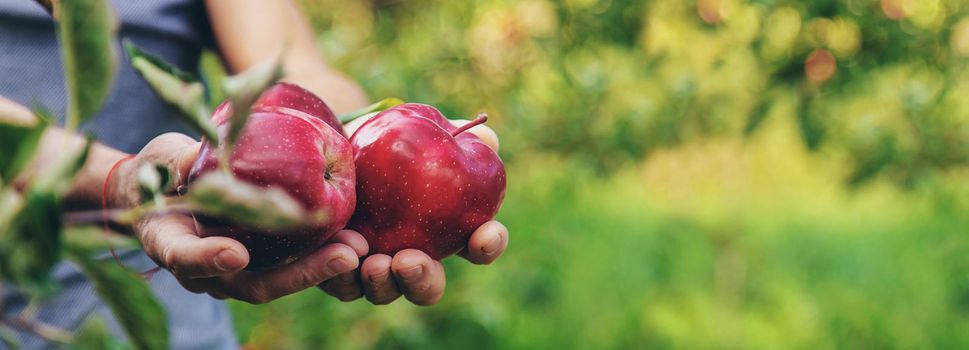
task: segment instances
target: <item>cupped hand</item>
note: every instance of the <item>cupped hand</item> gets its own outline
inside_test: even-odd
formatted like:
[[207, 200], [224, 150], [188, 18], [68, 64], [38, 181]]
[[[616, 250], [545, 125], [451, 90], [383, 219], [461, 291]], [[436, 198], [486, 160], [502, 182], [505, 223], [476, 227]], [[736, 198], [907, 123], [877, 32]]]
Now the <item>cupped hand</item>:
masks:
[[[367, 256], [358, 270], [341, 274], [339, 278], [329, 280], [320, 285], [325, 292], [344, 301], [350, 301], [363, 297], [374, 304], [381, 305], [390, 303], [402, 296], [417, 305], [431, 305], [436, 303], [443, 297], [446, 281], [443, 265], [423, 252], [415, 249], [405, 249], [392, 256], [381, 254]], [[498, 221], [489, 221], [481, 226], [472, 234], [467, 245], [458, 255], [475, 264], [490, 264], [502, 254], [508, 243], [508, 229]], [[354, 234], [360, 236], [355, 231], [343, 230]]]
[[[330, 242], [311, 254], [291, 264], [272, 270], [255, 272], [242, 270], [249, 263], [249, 256], [245, 247], [237, 241], [226, 237], [198, 237], [193, 218], [183, 214], [166, 214], [147, 217], [134, 225], [135, 234], [142, 244], [147, 255], [161, 266], [167, 268], [187, 290], [197, 293], [207, 293], [217, 298], [232, 298], [251, 303], [264, 303], [320, 284], [337, 276], [358, 269], [360, 256], [367, 254], [368, 247], [363, 237], [353, 231], [341, 231]], [[171, 190], [186, 183], [189, 171], [199, 149], [199, 143], [184, 135], [171, 133], [154, 138], [133, 160], [124, 163], [119, 169], [118, 179], [113, 181], [115, 203], [137, 204], [137, 189], [134, 173], [139, 166], [147, 162], [164, 165], [168, 167], [174, 179]]]
[[[338, 278], [329, 280], [320, 285], [321, 289], [343, 301], [351, 301], [363, 297], [375, 305], [389, 304], [401, 296], [418, 305], [428, 305], [435, 304], [443, 297], [446, 281], [443, 265], [417, 249], [405, 249], [392, 256], [381, 254], [376, 254], [366, 257], [358, 270], [342, 274]], [[489, 221], [478, 228], [470, 237], [467, 245], [458, 255], [475, 264], [490, 264], [502, 254], [508, 245], [509, 235], [507, 228], [498, 221]], [[499, 145], [496, 133], [485, 125], [478, 125], [468, 130], [480, 138], [490, 147], [497, 152]], [[346, 135], [352, 135], [368, 118], [360, 118], [345, 125]], [[453, 125], [460, 126], [470, 122], [466, 120], [452, 120]]]

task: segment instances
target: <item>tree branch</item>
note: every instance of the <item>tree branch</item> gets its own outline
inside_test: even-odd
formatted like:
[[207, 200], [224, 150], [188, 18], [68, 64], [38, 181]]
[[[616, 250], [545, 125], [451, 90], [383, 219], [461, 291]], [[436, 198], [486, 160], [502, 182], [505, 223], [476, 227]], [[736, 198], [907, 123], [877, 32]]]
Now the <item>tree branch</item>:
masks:
[[59, 343], [66, 344], [72, 343], [74, 339], [74, 335], [72, 332], [37, 321], [31, 321], [18, 317], [6, 317], [0, 319], [0, 323], [9, 327], [15, 329], [31, 333], [47, 340]]

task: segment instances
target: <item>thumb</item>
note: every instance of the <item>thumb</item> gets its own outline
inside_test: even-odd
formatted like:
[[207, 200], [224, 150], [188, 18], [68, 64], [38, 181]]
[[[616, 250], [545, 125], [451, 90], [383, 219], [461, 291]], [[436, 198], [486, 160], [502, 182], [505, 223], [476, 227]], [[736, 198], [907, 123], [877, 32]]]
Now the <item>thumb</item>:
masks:
[[139, 153], [138, 157], [141, 162], [145, 162], [163, 165], [170, 171], [173, 180], [171, 183], [172, 187], [167, 190], [173, 190], [179, 186], [186, 184], [189, 173], [194, 162], [198, 155], [201, 145], [202, 144], [186, 135], [177, 133], [167, 133], [159, 136], [150, 141]]
[[172, 164], [173, 176], [173, 183], [174, 188], [187, 184], [189, 174], [193, 165], [198, 157], [202, 144], [198, 142], [190, 145], [186, 145], [178, 154]]

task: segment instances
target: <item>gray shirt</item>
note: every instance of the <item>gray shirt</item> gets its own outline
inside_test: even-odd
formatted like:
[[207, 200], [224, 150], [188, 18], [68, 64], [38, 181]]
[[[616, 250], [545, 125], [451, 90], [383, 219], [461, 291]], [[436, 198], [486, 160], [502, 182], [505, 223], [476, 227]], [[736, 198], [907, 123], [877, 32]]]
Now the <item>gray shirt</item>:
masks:
[[[1, 0], [0, 5], [0, 95], [27, 106], [44, 106], [62, 119], [65, 111], [65, 90], [55, 28], [49, 16], [31, 0]], [[201, 50], [212, 41], [202, 1], [182, 0], [159, 0], [145, 1], [115, 0], [112, 4], [120, 19], [119, 37], [126, 38], [188, 71], [195, 71]], [[119, 57], [119, 69], [108, 102], [92, 120], [82, 126], [83, 130], [93, 133], [100, 142], [129, 153], [136, 152], [155, 136], [170, 131], [192, 134], [185, 125], [176, 120], [173, 110], [160, 101], [141, 80], [123, 58]], [[161, 270], [151, 279], [150, 285], [168, 314], [172, 349], [238, 349], [225, 303], [204, 295], [193, 294], [183, 289], [168, 271]], [[54, 277], [59, 287], [59, 293], [43, 304], [37, 315], [39, 320], [66, 329], [76, 329], [90, 314], [97, 314], [106, 319], [116, 335], [123, 338], [123, 333], [107, 307], [96, 295], [84, 276], [72, 264], [62, 263], [55, 268]], [[3, 296], [3, 313], [17, 315], [26, 305], [26, 298], [14, 288], [5, 288]], [[140, 251], [121, 252], [124, 263], [136, 271], [145, 271], [156, 265]], [[39, 338], [28, 334], [19, 334], [24, 349], [37, 349], [51, 347]]]

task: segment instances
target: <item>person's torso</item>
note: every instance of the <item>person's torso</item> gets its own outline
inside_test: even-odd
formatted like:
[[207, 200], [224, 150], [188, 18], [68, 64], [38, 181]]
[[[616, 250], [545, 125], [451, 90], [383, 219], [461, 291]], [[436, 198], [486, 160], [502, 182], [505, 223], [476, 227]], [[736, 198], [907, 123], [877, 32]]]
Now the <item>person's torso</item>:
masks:
[[[111, 3], [120, 20], [118, 38], [115, 42], [119, 62], [111, 93], [106, 103], [94, 117], [82, 127], [84, 131], [92, 132], [101, 142], [129, 153], [136, 152], [153, 137], [168, 131], [191, 133], [187, 126], [178, 120], [173, 109], [157, 98], [124, 58], [119, 42], [124, 38], [188, 71], [195, 71], [202, 48], [211, 41], [203, 2], [190, 0], [139, 1], [117, 0]], [[0, 95], [29, 107], [41, 106], [51, 112], [62, 121], [65, 113], [66, 95], [61, 62], [61, 56], [56, 39], [55, 28], [50, 16], [32, 0], [0, 0]]]
[[[63, 120], [66, 100], [60, 55], [54, 25], [49, 16], [33, 0], [2, 0], [0, 4], [0, 95], [29, 107], [42, 106]], [[118, 46], [121, 38], [128, 38], [141, 47], [189, 71], [195, 71], [201, 50], [211, 40], [202, 1], [182, 0], [160, 0], [144, 1], [116, 0], [111, 3], [120, 19]], [[120, 55], [119, 62], [110, 97], [98, 114], [81, 128], [93, 133], [100, 142], [130, 153], [136, 152], [151, 139], [162, 133], [172, 131], [190, 133], [189, 129], [177, 119], [172, 109], [159, 100]], [[151, 279], [150, 285], [168, 314], [173, 349], [232, 349], [237, 347], [226, 305], [206, 295], [197, 295], [184, 290], [168, 271], [161, 270]], [[38, 320], [68, 329], [74, 329], [90, 315], [98, 315], [105, 318], [114, 333], [120, 337], [123, 333], [106, 306], [96, 296], [92, 287], [74, 265], [63, 263], [55, 268], [53, 274], [59, 288], [58, 293], [45, 302], [36, 315]], [[14, 288], [4, 288], [2, 311], [8, 315], [16, 315], [26, 307], [27, 299]], [[155, 267], [154, 263], [139, 251], [122, 252], [123, 261], [133, 270], [142, 271]], [[24, 349], [42, 349], [51, 346], [30, 334], [19, 334]]]

